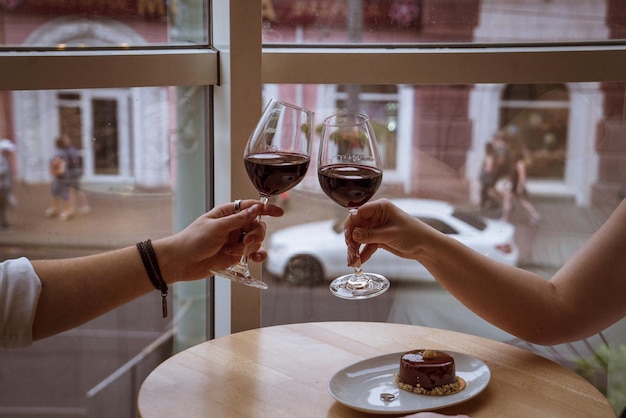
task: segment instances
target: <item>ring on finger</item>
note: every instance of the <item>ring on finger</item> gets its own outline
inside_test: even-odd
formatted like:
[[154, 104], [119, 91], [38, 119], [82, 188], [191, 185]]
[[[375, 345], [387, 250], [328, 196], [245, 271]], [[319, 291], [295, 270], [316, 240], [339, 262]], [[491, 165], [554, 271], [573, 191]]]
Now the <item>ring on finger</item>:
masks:
[[234, 213], [239, 213], [241, 210], [241, 206], [240, 208], [241, 203], [241, 199], [237, 199], [233, 202], [234, 206]]

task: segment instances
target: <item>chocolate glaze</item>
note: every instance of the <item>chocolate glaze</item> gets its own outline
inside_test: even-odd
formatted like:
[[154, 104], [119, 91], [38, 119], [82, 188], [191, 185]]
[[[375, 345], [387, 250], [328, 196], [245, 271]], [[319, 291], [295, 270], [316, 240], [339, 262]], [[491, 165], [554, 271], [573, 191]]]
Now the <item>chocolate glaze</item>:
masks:
[[456, 382], [455, 368], [454, 359], [449, 354], [435, 350], [433, 358], [424, 358], [423, 354], [425, 350], [413, 350], [402, 354], [400, 361], [400, 367], [398, 377], [401, 382], [414, 386], [420, 386], [425, 389], [431, 389], [437, 386], [442, 386]]

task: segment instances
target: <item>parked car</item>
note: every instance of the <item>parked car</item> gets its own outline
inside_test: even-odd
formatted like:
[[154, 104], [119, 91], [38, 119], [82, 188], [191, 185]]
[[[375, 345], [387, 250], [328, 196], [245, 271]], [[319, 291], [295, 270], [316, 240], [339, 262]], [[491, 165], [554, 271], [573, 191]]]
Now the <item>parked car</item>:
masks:
[[[268, 272], [280, 280], [299, 285], [314, 285], [347, 273], [351, 270], [346, 264], [347, 254], [342, 221], [326, 220], [285, 228], [272, 233], [267, 246], [268, 256], [265, 266]], [[459, 211], [451, 204], [444, 201], [408, 198], [392, 200], [397, 206], [438, 230], [451, 236], [482, 254], [509, 265], [516, 265], [518, 261], [519, 251], [514, 241], [515, 226], [507, 222], [486, 218], [474, 213]], [[391, 279], [404, 280], [433, 281], [432, 275], [420, 264], [414, 260], [403, 259], [383, 250], [378, 250], [364, 265], [364, 270], [382, 274]]]

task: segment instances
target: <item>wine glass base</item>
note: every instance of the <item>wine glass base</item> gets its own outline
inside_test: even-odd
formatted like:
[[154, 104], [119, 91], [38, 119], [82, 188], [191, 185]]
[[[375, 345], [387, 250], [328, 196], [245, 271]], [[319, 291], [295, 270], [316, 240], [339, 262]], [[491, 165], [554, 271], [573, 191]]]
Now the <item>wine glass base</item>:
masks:
[[388, 290], [390, 286], [388, 279], [381, 275], [373, 273], [363, 273], [367, 280], [356, 284], [354, 280], [350, 280], [354, 277], [354, 274], [348, 274], [335, 279], [331, 283], [329, 287], [332, 293], [336, 296], [344, 299], [355, 300], [366, 299], [378, 296], [382, 294]]
[[234, 282], [241, 283], [245, 285], [261, 289], [267, 289], [269, 285], [251, 276], [248, 270], [241, 270], [236, 268], [233, 266], [225, 270], [212, 270], [211, 273], [218, 276], [226, 278]]

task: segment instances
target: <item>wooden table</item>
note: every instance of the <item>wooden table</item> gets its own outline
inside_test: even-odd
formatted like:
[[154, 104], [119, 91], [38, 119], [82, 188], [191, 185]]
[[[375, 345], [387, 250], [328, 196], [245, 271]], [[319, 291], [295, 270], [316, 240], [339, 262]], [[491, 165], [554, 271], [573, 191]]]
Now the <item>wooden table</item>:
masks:
[[144, 418], [165, 417], [217, 417], [221, 418], [262, 417], [362, 417], [371, 415], [350, 408], [336, 401], [328, 392], [328, 383], [336, 372], [356, 362], [385, 354], [420, 348], [442, 349], [467, 354], [485, 362], [491, 371], [491, 380], [485, 389], [475, 397], [463, 403], [436, 411], [446, 415], [466, 414], [472, 417], [568, 417], [616, 417], [605, 397], [590, 384], [572, 371], [534, 354], [506, 344], [466, 334], [424, 327], [386, 323], [356, 322], [320, 322], [276, 326], [245, 331], [202, 343], [175, 355], [160, 365], [147, 377], [140, 390], [138, 401], [139, 414]]

